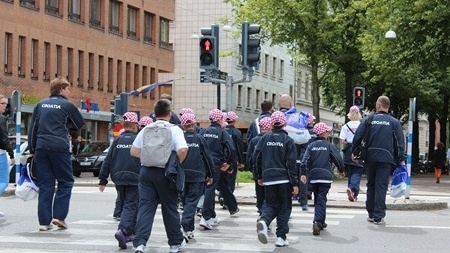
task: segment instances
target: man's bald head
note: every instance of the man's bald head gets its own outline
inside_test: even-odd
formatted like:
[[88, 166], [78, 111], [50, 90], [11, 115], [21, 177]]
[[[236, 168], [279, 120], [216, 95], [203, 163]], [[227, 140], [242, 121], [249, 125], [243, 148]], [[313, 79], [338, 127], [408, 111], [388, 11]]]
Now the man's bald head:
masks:
[[292, 106], [292, 100], [291, 96], [288, 95], [288, 94], [284, 94], [280, 96], [278, 104], [279, 108], [291, 108]]
[[376, 102], [376, 111], [383, 111], [388, 112], [390, 105], [390, 99], [386, 96], [379, 96]]

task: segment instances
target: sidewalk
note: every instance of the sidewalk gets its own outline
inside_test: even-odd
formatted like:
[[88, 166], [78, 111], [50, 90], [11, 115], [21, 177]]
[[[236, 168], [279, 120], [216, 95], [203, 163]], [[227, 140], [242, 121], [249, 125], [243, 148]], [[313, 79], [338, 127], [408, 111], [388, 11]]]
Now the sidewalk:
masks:
[[[447, 175], [443, 175], [440, 184], [436, 184], [432, 174], [427, 174], [423, 175], [413, 175], [411, 180], [410, 199], [403, 197], [395, 199], [388, 195], [386, 198], [386, 205], [389, 210], [436, 210], [447, 209], [450, 202], [450, 177]], [[356, 202], [352, 202], [348, 201], [346, 192], [347, 186], [347, 180], [338, 180], [333, 183], [328, 196], [328, 207], [339, 208], [357, 208], [364, 209], [366, 197], [365, 195], [366, 187], [366, 179], [363, 177], [361, 181], [361, 191]], [[238, 183], [234, 193], [239, 204], [244, 205], [256, 205], [256, 199], [254, 196], [254, 183]], [[81, 177], [75, 179], [75, 186], [88, 186], [97, 187], [98, 183], [98, 179], [93, 177], [91, 173], [82, 173]], [[10, 185], [2, 196], [7, 196], [14, 195], [14, 184]], [[313, 201], [309, 199], [309, 205], [313, 206]], [[295, 206], [300, 204], [296, 201], [292, 201]]]

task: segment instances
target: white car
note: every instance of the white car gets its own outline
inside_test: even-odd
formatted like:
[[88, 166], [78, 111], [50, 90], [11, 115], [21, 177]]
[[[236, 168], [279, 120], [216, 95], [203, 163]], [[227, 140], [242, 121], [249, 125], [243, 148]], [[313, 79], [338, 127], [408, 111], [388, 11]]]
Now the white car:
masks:
[[[28, 147], [28, 139], [27, 135], [21, 135], [20, 140], [21, 143], [20, 148], [20, 153], [19, 157], [21, 165], [22, 164], [26, 164], [27, 159], [30, 155]], [[15, 183], [15, 165], [9, 166], [10, 170], [10, 183]], [[15, 145], [16, 141], [16, 136], [10, 136], [8, 137], [15, 153], [15, 149], [16, 149]], [[10, 162], [9, 156], [7, 154], [7, 164], [11, 163]]]

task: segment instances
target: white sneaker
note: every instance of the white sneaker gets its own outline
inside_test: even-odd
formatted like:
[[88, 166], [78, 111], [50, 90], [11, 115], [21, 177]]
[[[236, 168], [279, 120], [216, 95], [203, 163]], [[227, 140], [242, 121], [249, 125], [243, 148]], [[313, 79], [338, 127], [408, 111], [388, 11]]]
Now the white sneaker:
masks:
[[184, 248], [186, 245], [186, 241], [183, 239], [182, 243], [178, 245], [171, 245], [169, 251], [169, 253], [175, 253], [179, 252], [179, 250]]
[[267, 236], [268, 229], [266, 223], [262, 220], [261, 220], [257, 222], [257, 227], [258, 239], [261, 243], [266, 244], [267, 244], [268, 240], [268, 234]]
[[206, 220], [202, 217], [201, 218], [199, 224], [199, 226], [203, 227], [206, 230], [211, 230], [212, 228], [212, 226], [209, 221], [212, 219]]
[[0, 218], [5, 216], [6, 215], [2, 212], [0, 212]]
[[209, 221], [212, 226], [216, 226], [220, 224], [221, 221], [220, 220], [216, 214], [216, 217], [212, 218], [211, 217], [208, 221], [208, 223]]
[[275, 246], [280, 247], [289, 246], [289, 242], [286, 240], [288, 239], [284, 240], [280, 237], [277, 237], [275, 244]]
[[145, 246], [143, 245], [139, 245], [139, 246], [135, 248], [135, 253], [143, 253], [145, 250]]

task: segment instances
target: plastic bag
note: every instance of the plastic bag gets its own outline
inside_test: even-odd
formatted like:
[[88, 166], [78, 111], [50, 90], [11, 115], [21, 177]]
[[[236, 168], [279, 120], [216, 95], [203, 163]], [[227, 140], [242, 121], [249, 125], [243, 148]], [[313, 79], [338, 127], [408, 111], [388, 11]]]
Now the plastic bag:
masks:
[[408, 175], [406, 165], [400, 165], [394, 170], [393, 174], [392, 181], [391, 185], [390, 196], [394, 198], [398, 198], [404, 195], [407, 186], [406, 183]]
[[31, 179], [29, 175], [30, 173], [30, 163], [26, 163], [28, 164], [22, 166], [21, 169], [21, 174], [15, 190], [15, 195], [25, 201], [28, 201], [33, 199], [37, 197], [39, 190], [39, 189], [32, 179]]
[[311, 138], [311, 136], [308, 130], [306, 129], [298, 129], [292, 126], [289, 126], [289, 125], [284, 128], [284, 130], [289, 134], [287, 135], [293, 139], [295, 144], [303, 144], [308, 142]]

